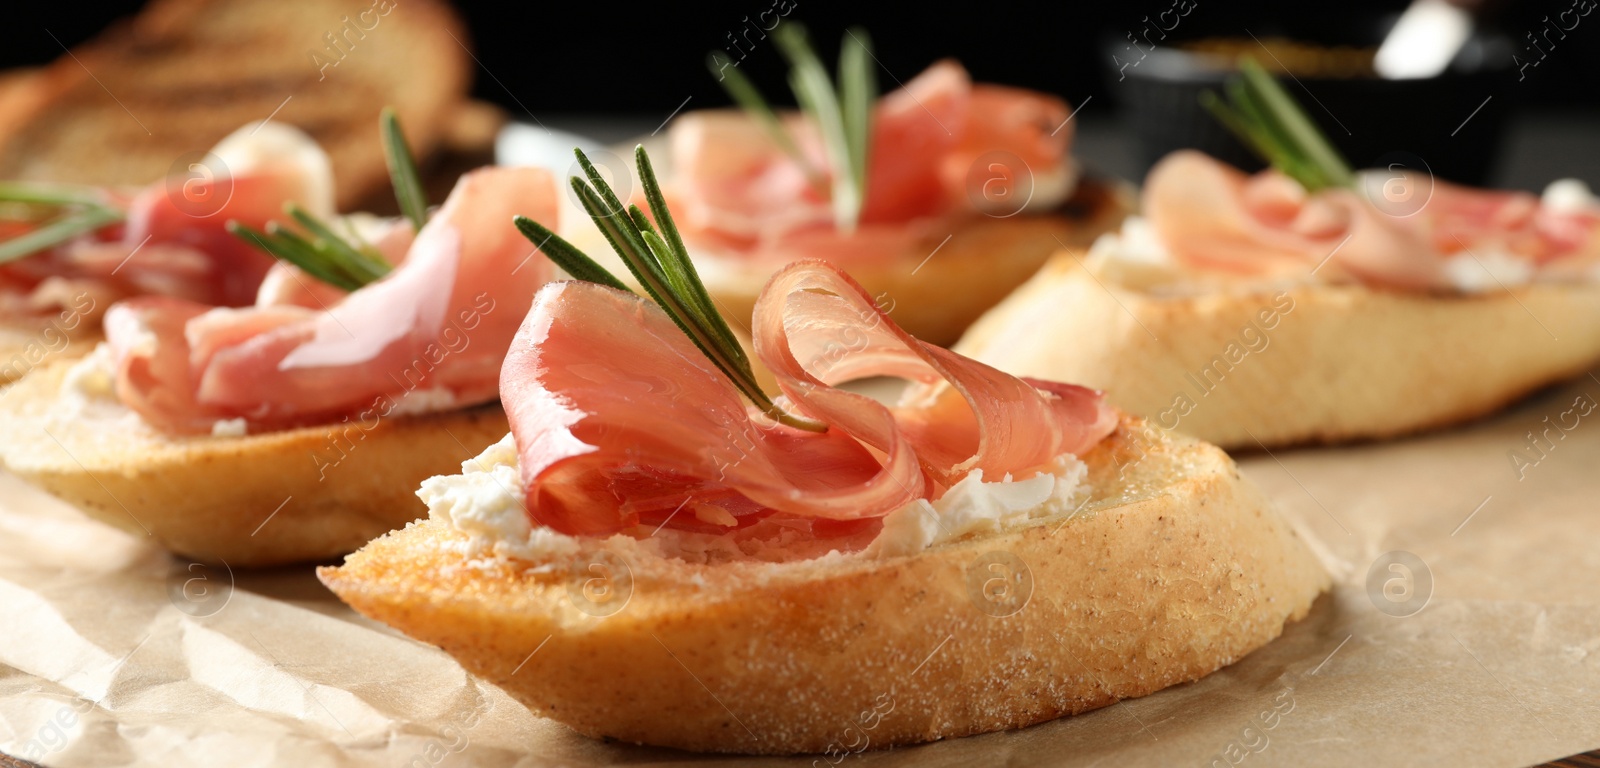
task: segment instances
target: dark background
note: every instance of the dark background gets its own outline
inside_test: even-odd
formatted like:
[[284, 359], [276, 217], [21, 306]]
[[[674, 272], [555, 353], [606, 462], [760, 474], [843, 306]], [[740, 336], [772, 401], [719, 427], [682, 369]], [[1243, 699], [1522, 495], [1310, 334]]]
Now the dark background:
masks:
[[[694, 108], [728, 102], [705, 69], [705, 52], [721, 48], [737, 56], [727, 38], [772, 6], [772, 1], [625, 4], [590, 1], [572, 4], [457, 2], [470, 27], [476, 54], [493, 78], [479, 71], [474, 93], [518, 112], [517, 100], [537, 113], [668, 113], [689, 96]], [[873, 32], [882, 64], [902, 81], [943, 55], [960, 58], [978, 80], [1013, 84], [1057, 93], [1077, 105], [1092, 96], [1087, 113], [1109, 111], [1116, 95], [1106, 75], [1112, 69], [1105, 42], [1145, 28], [1143, 20], [1171, 7], [1168, 0], [1080, 3], [967, 3], [946, 5], [795, 0], [790, 18], [805, 21], [826, 61], [837, 49], [839, 32], [856, 23]], [[1200, 35], [1290, 34], [1335, 42], [1403, 9], [1405, 2], [1354, 1], [1266, 4], [1199, 0], [1178, 31]], [[138, 11], [140, 0], [19, 4], [0, 28], [0, 66], [47, 63], [116, 19]], [[1509, 94], [1522, 104], [1557, 107], [1594, 105], [1595, 74], [1600, 68], [1600, 14], [1588, 18]], [[1572, 5], [1570, 0], [1500, 3], [1488, 16], [1523, 51], [1527, 34]], [[786, 94], [777, 52], [758, 39], [742, 66], [770, 94]]]
[[[474, 95], [502, 105], [514, 116], [574, 130], [648, 132], [676, 110], [721, 106], [730, 103], [705, 67], [706, 52], [719, 49], [738, 59], [735, 36], [748, 53], [739, 66], [777, 103], [790, 103], [781, 58], [759, 31], [748, 33], [755, 45], [744, 44], [744, 33], [776, 0], [692, 3], [490, 3], [456, 2], [467, 22], [479, 62]], [[872, 33], [881, 63], [880, 86], [887, 91], [941, 57], [958, 57], [978, 80], [1016, 85], [1058, 94], [1081, 110], [1077, 152], [1109, 173], [1137, 179], [1164, 147], [1150, 147], [1149, 135], [1165, 128], [1160, 121], [1117, 113], [1133, 97], [1127, 83], [1117, 83], [1111, 53], [1172, 5], [1172, 0], [1083, 3], [972, 3], [944, 5], [795, 0], [787, 19], [806, 23], [825, 62], [834, 59], [844, 27], [860, 24]], [[1528, 43], [1574, 0], [1478, 0], [1481, 28], [1502, 35], [1502, 58], [1519, 57], [1488, 85], [1442, 86], [1398, 107], [1355, 102], [1341, 117], [1355, 135], [1388, 139], [1408, 133], [1429, 138], [1373, 146], [1429, 154], [1456, 151], [1455, 161], [1440, 156], [1443, 177], [1534, 189], [1563, 174], [1600, 181], [1600, 106], [1593, 97], [1600, 66], [1600, 13], [1587, 17], [1543, 58]], [[1186, 0], [1196, 4], [1172, 37], [1280, 36], [1331, 44], [1371, 41], [1407, 3], [1360, 0], [1331, 3], [1250, 3]], [[0, 26], [0, 66], [46, 64], [113, 21], [138, 11], [140, 0], [30, 5]], [[1459, 137], [1442, 138], [1490, 93], [1494, 97]], [[1345, 149], [1357, 166], [1373, 163], [1380, 151]], [[1247, 165], [1254, 161], [1241, 149], [1229, 160]], [[1333, 133], [1326, 117], [1308, 105], [1307, 109]], [[1487, 160], [1462, 163], [1460, 154]], [[1538, 58], [1539, 66], [1516, 69]]]

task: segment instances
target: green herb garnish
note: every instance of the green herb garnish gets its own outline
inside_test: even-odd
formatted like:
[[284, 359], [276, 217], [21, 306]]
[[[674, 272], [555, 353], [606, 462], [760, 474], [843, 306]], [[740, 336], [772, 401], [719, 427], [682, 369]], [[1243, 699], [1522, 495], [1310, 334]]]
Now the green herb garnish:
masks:
[[822, 173], [800, 148], [775, 112], [750, 80], [720, 51], [714, 51], [708, 55], [708, 65], [712, 72], [721, 75], [724, 89], [743, 110], [762, 125], [776, 144], [799, 165], [813, 186], [823, 193], [827, 193], [826, 181]]
[[[385, 276], [392, 268], [376, 249], [365, 243], [353, 244], [329, 225], [292, 202], [285, 205], [285, 212], [309, 237], [305, 236], [274, 221], [267, 224], [264, 233], [233, 220], [226, 223], [228, 231], [276, 258], [290, 263], [317, 279], [346, 291], [354, 291]], [[397, 202], [403, 214], [418, 231], [427, 223], [427, 203], [415, 162], [393, 108], [386, 107], [379, 118], [385, 156]]]
[[822, 176], [774, 111], [750, 81], [719, 52], [709, 54], [708, 65], [734, 101], [765, 128], [778, 146], [795, 160], [817, 187], [831, 198], [836, 226], [845, 233], [855, 230], [865, 198], [872, 106], [878, 91], [872, 63], [870, 36], [860, 27], [847, 30], [841, 46], [836, 86], [810, 44], [805, 28], [796, 21], [780, 25], [771, 35], [790, 66], [789, 85], [803, 113], [818, 130], [832, 175], [831, 188], [822, 189]]
[[386, 161], [397, 202], [402, 212], [412, 223], [415, 229], [420, 231], [427, 221], [427, 203], [414, 158], [405, 139], [393, 107], [385, 107], [380, 116]]
[[286, 214], [308, 233], [307, 237], [274, 221], [268, 223], [264, 233], [236, 221], [227, 221], [226, 228], [230, 233], [245, 240], [277, 259], [291, 263], [312, 277], [346, 291], [354, 291], [385, 276], [392, 268], [375, 249], [366, 245], [354, 246], [325, 223], [293, 203], [287, 203], [284, 209]]
[[31, 223], [47, 221], [23, 234], [0, 243], [0, 264], [17, 260], [56, 246], [73, 238], [123, 220], [126, 213], [111, 206], [98, 191], [90, 188], [22, 182], [0, 183], [0, 202], [7, 209], [0, 218]]
[[[715, 306], [696, 271], [672, 217], [644, 147], [637, 146], [635, 156], [642, 185], [655, 224], [635, 205], [624, 206], [582, 150], [573, 150], [588, 180], [574, 176], [570, 182], [584, 207], [641, 286], [720, 371], [724, 372], [746, 398], [777, 422], [808, 431], [825, 432], [827, 425], [788, 413], [771, 401], [757, 383], [747, 356]], [[514, 225], [546, 255], [574, 278], [624, 290], [630, 289], [608, 270], [547, 227], [524, 216], [516, 216]]]
[[1247, 57], [1240, 61], [1241, 76], [1229, 80], [1225, 85], [1226, 101], [1211, 90], [1200, 95], [1201, 104], [1255, 153], [1278, 170], [1299, 182], [1311, 193], [1329, 187], [1354, 187], [1355, 177], [1348, 165], [1295, 100], [1254, 59]]

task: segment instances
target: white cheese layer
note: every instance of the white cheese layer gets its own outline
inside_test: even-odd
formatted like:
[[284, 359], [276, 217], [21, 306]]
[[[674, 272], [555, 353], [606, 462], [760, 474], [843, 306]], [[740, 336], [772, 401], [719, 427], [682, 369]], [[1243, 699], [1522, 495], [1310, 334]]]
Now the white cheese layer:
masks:
[[998, 532], [1027, 520], [1071, 512], [1087, 494], [1085, 483], [1088, 467], [1074, 455], [1065, 454], [1054, 459], [1049, 472], [1039, 472], [1029, 479], [1014, 480], [1009, 474], [993, 482], [984, 481], [982, 469], [974, 469], [936, 501], [916, 500], [885, 516], [883, 529], [865, 552], [871, 556], [888, 557], [915, 554], [937, 544], [976, 534]]
[[[992, 482], [983, 481], [982, 470], [974, 470], [933, 503], [919, 499], [886, 516], [882, 530], [861, 556], [887, 557], [914, 554], [935, 545], [974, 534], [999, 531], [1031, 519], [1069, 512], [1086, 496], [1086, 466], [1073, 454], [1059, 456], [1048, 469], [1020, 481], [1007, 476]], [[531, 524], [523, 502], [524, 494], [513, 437], [509, 435], [463, 465], [460, 475], [438, 476], [426, 480], [417, 494], [428, 507], [431, 518], [445, 523], [470, 536], [469, 554], [539, 561], [578, 550], [576, 538]], [[703, 554], [705, 536], [664, 529], [653, 537], [651, 550], [668, 557]]]
[[1090, 247], [1086, 266], [1101, 279], [1129, 289], [1143, 290], [1179, 282], [1185, 278], [1186, 270], [1176, 262], [1149, 222], [1140, 216], [1129, 216], [1124, 222], [1120, 231], [1102, 234]]
[[62, 387], [62, 393], [67, 399], [81, 402], [114, 396], [114, 380], [115, 376], [111, 350], [107, 342], [99, 342], [92, 352], [72, 365], [64, 376]]
[[[1140, 290], [1176, 285], [1199, 278], [1193, 271], [1176, 262], [1149, 222], [1140, 216], [1129, 216], [1120, 231], [1104, 234], [1091, 246], [1086, 263], [1100, 279], [1131, 289]], [[1452, 287], [1468, 295], [1528, 284], [1541, 276], [1532, 261], [1507, 252], [1489, 249], [1475, 249], [1472, 253], [1459, 253], [1445, 261], [1444, 272]], [[1580, 179], [1560, 179], [1548, 185], [1542, 195], [1541, 204], [1556, 213], [1575, 213], [1587, 210], [1600, 212], [1600, 201]], [[1600, 270], [1588, 270], [1581, 273], [1584, 279], [1600, 280]], [[1561, 279], [1551, 272], [1548, 279]]]
[[503, 439], [487, 448], [478, 457], [462, 462], [462, 474], [431, 477], [422, 484], [416, 495], [427, 505], [431, 518], [448, 524], [469, 536], [471, 554], [492, 554], [500, 557], [533, 560], [545, 559], [552, 555], [576, 550], [577, 542], [573, 538], [546, 528], [534, 528], [523, 503], [525, 494], [519, 473], [516, 444], [508, 433]]
[[1588, 210], [1600, 210], [1600, 198], [1596, 198], [1584, 181], [1573, 178], [1555, 180], [1548, 185], [1541, 195], [1541, 204], [1553, 212], [1565, 214], [1578, 213]]
[[408, 390], [395, 397], [393, 406], [388, 415], [405, 415], [435, 413], [453, 410], [461, 407], [453, 391], [443, 387], [432, 387], [425, 389], [416, 389]]
[[1445, 275], [1453, 287], [1464, 293], [1480, 293], [1523, 285], [1531, 281], [1536, 273], [1531, 261], [1496, 250], [1472, 251], [1462, 252], [1448, 258], [1444, 266]]

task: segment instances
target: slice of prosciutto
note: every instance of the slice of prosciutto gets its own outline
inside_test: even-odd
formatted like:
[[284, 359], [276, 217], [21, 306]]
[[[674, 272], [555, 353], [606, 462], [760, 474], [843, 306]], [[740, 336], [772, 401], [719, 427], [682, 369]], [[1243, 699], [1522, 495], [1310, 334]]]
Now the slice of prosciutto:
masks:
[[383, 278], [349, 294], [301, 285], [311, 279], [287, 270], [263, 286], [261, 299], [254, 308], [216, 308], [173, 297], [141, 297], [116, 304], [106, 316], [106, 331], [116, 364], [116, 389], [120, 400], [157, 428], [172, 433], [206, 433], [220, 420], [245, 419], [251, 432], [333, 421], [343, 416], [387, 415], [403, 397], [418, 391], [462, 407], [495, 399], [500, 363], [537, 289], [553, 276], [555, 268], [508, 224], [519, 213], [554, 221], [558, 205], [553, 178], [542, 169], [486, 168], [466, 174], [420, 233], [390, 231], [378, 240], [380, 250], [404, 253], [400, 265]]
[[1426, 196], [1424, 202], [1373, 200], [1354, 190], [1334, 187], [1309, 194], [1299, 183], [1272, 169], [1250, 176], [1201, 153], [1181, 150], [1166, 157], [1150, 171], [1143, 193], [1144, 214], [1177, 262], [1202, 269], [1245, 275], [1292, 276], [1314, 269], [1326, 276], [1344, 276], [1375, 285], [1414, 290], [1451, 289], [1450, 258], [1465, 255], [1475, 259], [1512, 258], [1537, 268], [1566, 258], [1592, 258], [1600, 247], [1600, 216], [1593, 210], [1562, 211], [1541, 205], [1537, 197], [1525, 192], [1481, 190], [1437, 181], [1415, 173], [1363, 175], [1360, 188]]
[[328, 158], [309, 136], [290, 126], [270, 122], [247, 125], [217, 144], [205, 162], [198, 161], [181, 175], [154, 183], [131, 194], [108, 190], [103, 193], [107, 205], [125, 211], [126, 219], [43, 252], [0, 266], [0, 309], [10, 314], [53, 311], [64, 297], [87, 292], [101, 308], [124, 296], [158, 295], [223, 306], [250, 305], [273, 259], [225, 231], [226, 222], [236, 220], [259, 230], [273, 218], [282, 218], [284, 203], [294, 201], [321, 217], [332, 216], [333, 182]]
[[[684, 236], [733, 254], [780, 263], [802, 258], [823, 258], [840, 263], [882, 257], [918, 236], [917, 223], [932, 227], [940, 217], [970, 215], [995, 203], [1021, 209], [1004, 195], [1031, 192], [1033, 205], [1045, 206], [1065, 198], [1076, 178], [1069, 150], [1072, 133], [1067, 105], [1055, 97], [1019, 89], [973, 83], [959, 63], [944, 59], [880, 100], [874, 108], [866, 196], [859, 227], [849, 236], [836, 231], [828, 199], [756, 121], [737, 111], [690, 112], [673, 123], [669, 136], [673, 162], [666, 192]], [[812, 125], [797, 115], [785, 121], [814, 168], [827, 169], [824, 151]], [[986, 157], [973, 182], [974, 165]]]
[[[556, 282], [541, 289], [509, 352], [501, 376], [501, 395], [517, 446], [527, 508], [535, 523], [569, 534], [609, 534], [640, 524], [694, 527], [697, 520], [734, 518], [742, 526], [770, 516], [843, 522], [876, 519], [916, 499], [935, 498], [971, 470], [981, 468], [989, 478], [1044, 469], [1060, 454], [1085, 452], [1114, 430], [1119, 416], [1094, 390], [1015, 377], [909, 336], [890, 319], [855, 281], [829, 262], [792, 263], [772, 277], [755, 306], [755, 355], [772, 370], [784, 394], [779, 404], [830, 425], [820, 434], [777, 424], [751, 406], [659, 307], [630, 293], [582, 282]], [[894, 376], [911, 382], [903, 398], [893, 407], [835, 385], [869, 376]]]

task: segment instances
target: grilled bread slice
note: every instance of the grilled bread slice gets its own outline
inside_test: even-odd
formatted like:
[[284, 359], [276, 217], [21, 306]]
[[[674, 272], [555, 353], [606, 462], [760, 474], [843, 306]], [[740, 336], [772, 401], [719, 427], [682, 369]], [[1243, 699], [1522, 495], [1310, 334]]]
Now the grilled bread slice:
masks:
[[[869, 263], [849, 263], [848, 272], [888, 311], [897, 324], [919, 339], [946, 346], [955, 342], [972, 322], [1034, 274], [1053, 254], [1063, 248], [1086, 249], [1099, 235], [1116, 229], [1133, 209], [1133, 190], [1123, 183], [1091, 175], [1080, 179], [1072, 195], [1053, 212], [1005, 217], [975, 216], [961, 220], [949, 232], [939, 232], [922, 239], [900, 253], [885, 254]], [[725, 256], [712, 252], [693, 252], [693, 259], [700, 277], [725, 316], [739, 323], [749, 322], [756, 300], [771, 275], [784, 265]], [[561, 221], [579, 222], [561, 234], [620, 275], [628, 274], [598, 230], [588, 226], [586, 213], [567, 195]], [[646, 141], [647, 148], [666, 155], [663, 143]], [[671, 162], [662, 162], [662, 179], [670, 179]]]
[[71, 360], [80, 358], [92, 350], [101, 339], [98, 331], [85, 330], [81, 333], [62, 332], [61, 327], [46, 320], [28, 317], [0, 319], [0, 387], [8, 384], [53, 360]]
[[107, 302], [82, 291], [57, 313], [24, 312], [17, 314], [0, 313], [0, 387], [16, 380], [51, 361], [77, 359], [88, 353], [102, 339], [101, 320]]
[[331, 155], [340, 208], [348, 208], [388, 181], [381, 145], [372, 127], [383, 105], [394, 105], [417, 155], [426, 157], [440, 141], [456, 104], [464, 97], [471, 70], [462, 27], [450, 8], [436, 0], [153, 0], [140, 15], [111, 29], [53, 63], [2, 102], [7, 109], [0, 121], [0, 178], [115, 185], [146, 184], [200, 162], [206, 149], [241, 125], [270, 117], [304, 129]]
[[[1103, 233], [1116, 229], [1131, 209], [1131, 196], [1114, 182], [1090, 177], [1080, 181], [1074, 193], [1058, 211], [1041, 215], [1019, 215], [1007, 218], [973, 217], [950, 232], [925, 238], [903, 253], [890, 254], [872, 263], [850, 264], [849, 272], [890, 312], [896, 323], [921, 340], [947, 346], [955, 342], [972, 322], [1034, 274], [1056, 252], [1063, 248], [1085, 248]], [[731, 260], [708, 254], [694, 258], [707, 288], [725, 310], [736, 317], [749, 317], [775, 265]]]
[[1276, 638], [1288, 621], [1304, 617], [1330, 580], [1309, 549], [1217, 448], [1129, 421], [1087, 456], [1092, 497], [1075, 511], [893, 557], [852, 554], [776, 562], [734, 561], [700, 565], [654, 555], [631, 538], [578, 539], [574, 551], [537, 562], [482, 556], [462, 533], [439, 519], [420, 521], [377, 540], [318, 576], [357, 611], [449, 652], [468, 670], [497, 684], [528, 707], [588, 735], [700, 751], [751, 753], [849, 752], [1019, 727], [1099, 707], [1204, 676]]
[[1490, 413], [1543, 386], [1580, 374], [1600, 359], [1600, 284], [1534, 284], [1469, 296], [1428, 295], [1322, 283], [1163, 295], [1127, 287], [1064, 252], [978, 322], [953, 349], [1011, 374], [1077, 382], [1106, 391], [1111, 402], [1166, 429], [1176, 429], [1226, 448], [1253, 448], [1391, 437], [1457, 423]]
[[176, 438], [156, 433], [112, 397], [75, 402], [64, 384], [75, 363], [66, 359], [49, 362], [0, 393], [0, 460], [8, 471], [74, 505], [92, 517], [140, 536], [148, 535], [174, 553], [199, 561], [249, 567], [331, 559], [427, 513], [412, 491], [425, 477], [454, 471], [465, 457], [473, 456], [505, 435], [509, 425], [498, 404], [431, 414], [387, 415], [384, 407], [340, 423], [246, 436]]

